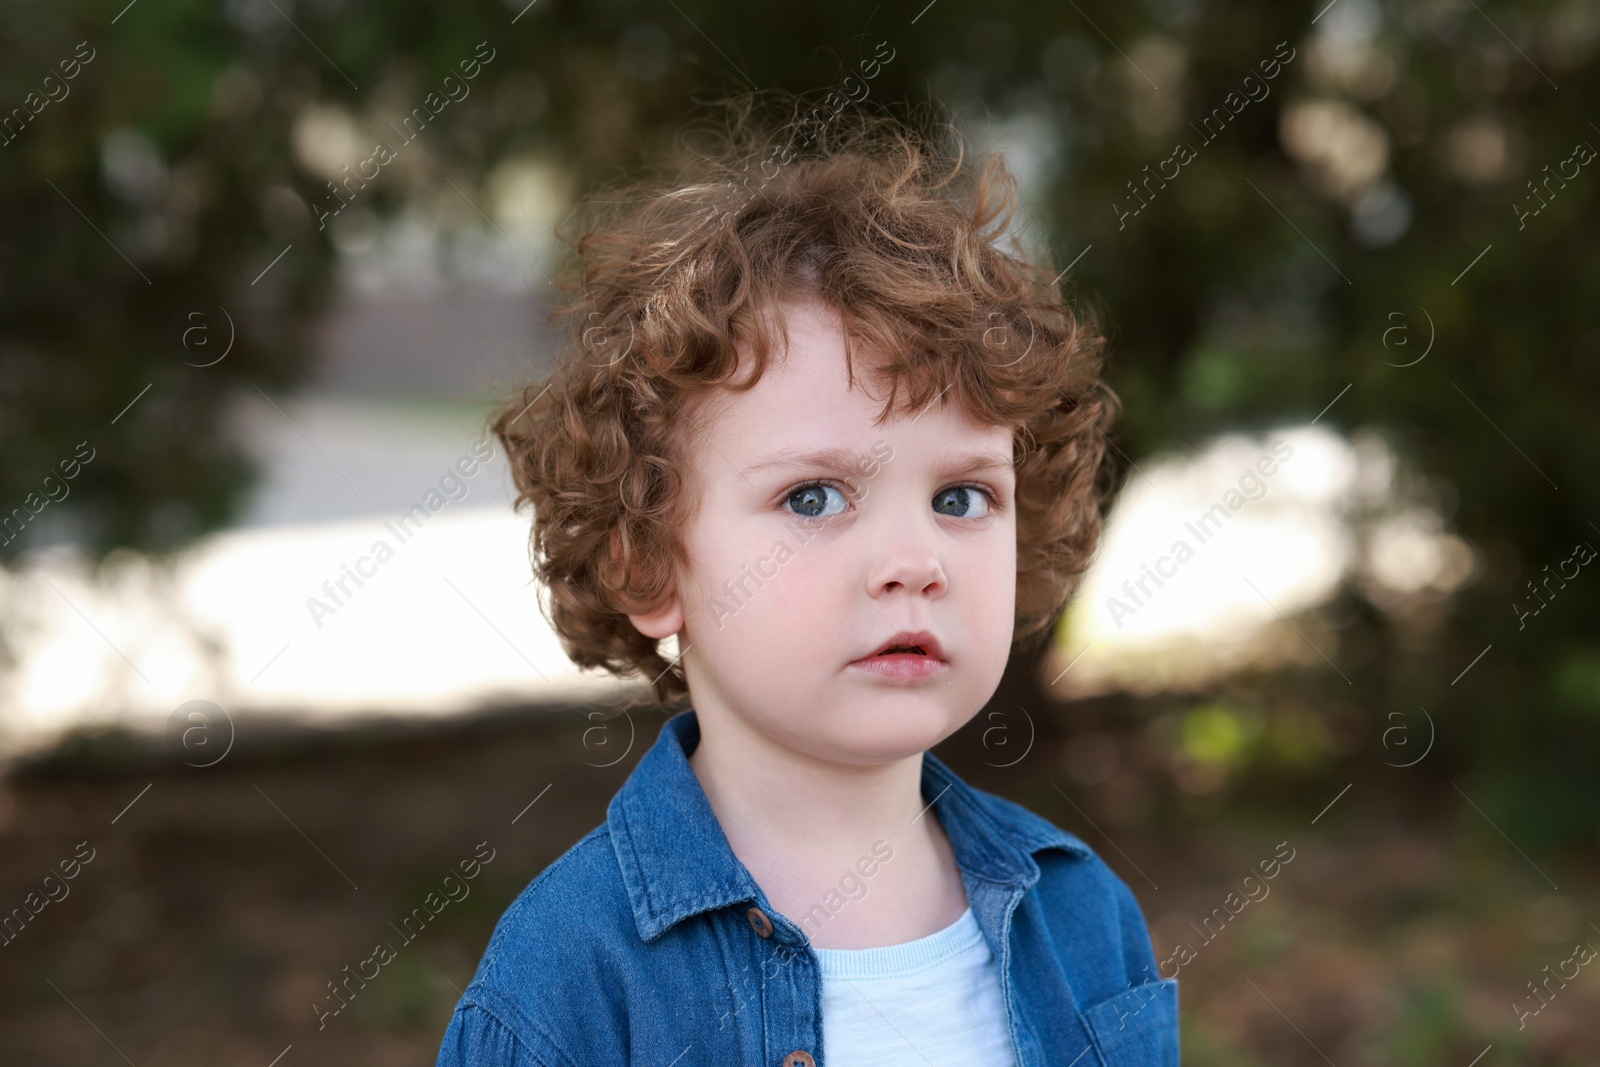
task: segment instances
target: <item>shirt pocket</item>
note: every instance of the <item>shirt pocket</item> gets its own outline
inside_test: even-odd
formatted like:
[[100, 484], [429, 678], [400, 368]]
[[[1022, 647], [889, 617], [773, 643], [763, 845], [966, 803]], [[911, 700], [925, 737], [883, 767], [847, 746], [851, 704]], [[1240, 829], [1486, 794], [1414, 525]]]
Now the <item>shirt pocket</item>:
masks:
[[1180, 1060], [1178, 1017], [1178, 982], [1173, 978], [1157, 980], [1134, 986], [1085, 1010], [1079, 1017], [1092, 1035], [1098, 1054], [1100, 1067], [1178, 1067]]

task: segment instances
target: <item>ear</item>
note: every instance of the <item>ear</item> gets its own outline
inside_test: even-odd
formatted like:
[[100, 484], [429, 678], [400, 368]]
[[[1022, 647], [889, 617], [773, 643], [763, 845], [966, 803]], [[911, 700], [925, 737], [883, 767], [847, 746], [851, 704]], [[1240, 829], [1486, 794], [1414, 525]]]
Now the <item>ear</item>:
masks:
[[684, 624], [684, 616], [676, 594], [668, 597], [661, 606], [647, 613], [629, 613], [628, 617], [636, 629], [646, 636], [655, 639], [662, 639], [680, 633]]
[[[685, 620], [680, 601], [674, 589], [659, 605], [647, 610], [627, 610], [630, 621], [637, 630], [647, 637], [659, 640], [679, 633], [683, 628]], [[613, 561], [623, 556], [619, 531], [613, 531], [610, 541], [610, 550]], [[628, 604], [625, 608], [633, 608], [637, 605]]]

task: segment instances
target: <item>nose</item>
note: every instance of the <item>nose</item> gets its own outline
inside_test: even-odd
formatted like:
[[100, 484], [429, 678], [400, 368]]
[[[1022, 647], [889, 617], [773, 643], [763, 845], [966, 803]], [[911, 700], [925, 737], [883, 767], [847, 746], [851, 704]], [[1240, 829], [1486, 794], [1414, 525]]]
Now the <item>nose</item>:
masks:
[[866, 584], [866, 593], [875, 600], [897, 591], [938, 598], [947, 590], [947, 580], [935, 542], [938, 535], [931, 512], [925, 518], [889, 522], [878, 532]]

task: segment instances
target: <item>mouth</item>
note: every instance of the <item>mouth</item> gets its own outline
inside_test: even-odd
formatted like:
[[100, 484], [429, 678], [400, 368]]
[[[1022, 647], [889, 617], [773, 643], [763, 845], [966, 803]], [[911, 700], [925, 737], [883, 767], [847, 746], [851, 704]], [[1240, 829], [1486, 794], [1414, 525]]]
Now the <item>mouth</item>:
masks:
[[885, 640], [876, 650], [849, 664], [888, 677], [922, 678], [941, 672], [947, 667], [944, 650], [934, 635], [923, 630], [901, 630]]

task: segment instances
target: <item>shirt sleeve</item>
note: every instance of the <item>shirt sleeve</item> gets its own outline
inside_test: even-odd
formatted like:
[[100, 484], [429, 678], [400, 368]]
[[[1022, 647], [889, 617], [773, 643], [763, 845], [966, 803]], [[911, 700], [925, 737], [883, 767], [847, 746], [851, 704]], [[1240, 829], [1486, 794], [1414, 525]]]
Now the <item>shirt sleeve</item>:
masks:
[[539, 1058], [519, 1041], [514, 1033], [497, 1017], [478, 1004], [463, 1004], [457, 1008], [445, 1033], [435, 1067], [556, 1067], [556, 1061]]

